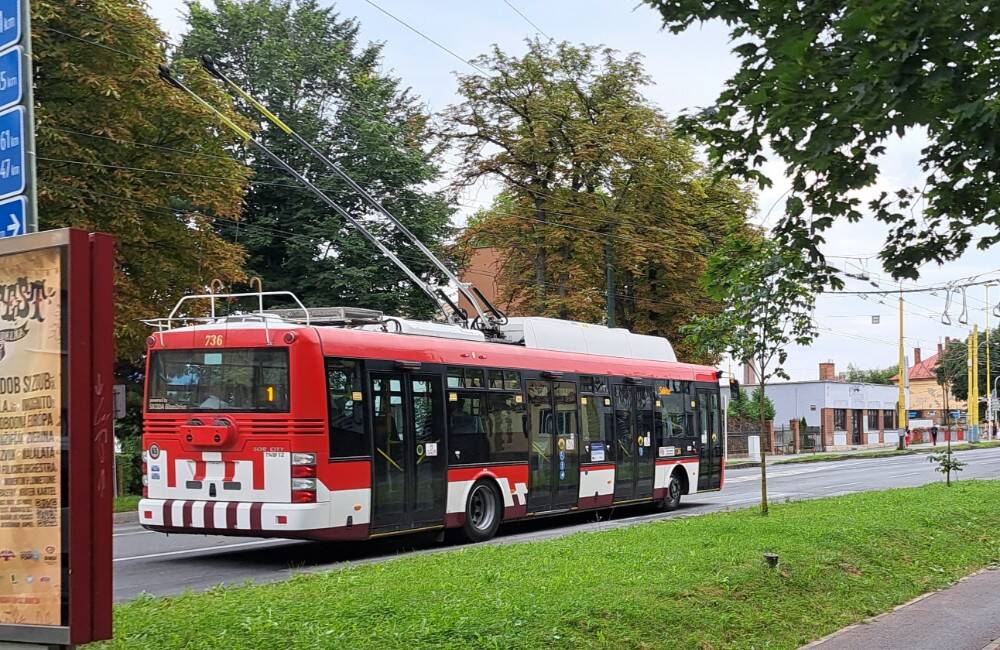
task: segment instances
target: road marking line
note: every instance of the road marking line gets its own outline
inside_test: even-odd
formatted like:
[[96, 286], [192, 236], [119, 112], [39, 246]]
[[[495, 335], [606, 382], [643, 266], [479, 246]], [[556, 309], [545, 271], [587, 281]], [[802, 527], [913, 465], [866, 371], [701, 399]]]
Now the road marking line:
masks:
[[119, 537], [136, 535], [143, 534], [153, 534], [158, 531], [140, 530], [140, 531], [129, 532], [119, 533], [114, 533], [112, 537]]
[[205, 551], [221, 550], [284, 542], [288, 542], [293, 540], [271, 540], [269, 539], [235, 544], [207, 547], [201, 547], [190, 549], [157, 553], [138, 556], [132, 556], [120, 558], [115, 558], [112, 562], [121, 562], [128, 561], [190, 554]]

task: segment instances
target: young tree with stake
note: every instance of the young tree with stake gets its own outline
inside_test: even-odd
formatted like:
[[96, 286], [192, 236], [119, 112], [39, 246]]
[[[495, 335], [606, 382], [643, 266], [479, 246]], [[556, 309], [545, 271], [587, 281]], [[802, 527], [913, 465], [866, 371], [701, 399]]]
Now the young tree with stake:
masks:
[[[818, 283], [803, 272], [804, 259], [801, 254], [780, 247], [773, 241], [759, 234], [733, 236], [710, 258], [702, 282], [706, 292], [725, 306], [719, 314], [695, 317], [685, 329], [690, 344], [708, 354], [717, 355], [728, 353], [736, 360], [752, 366], [758, 381], [760, 406], [758, 412], [762, 436], [766, 427], [765, 388], [768, 380], [774, 377], [789, 378], [783, 367], [787, 359], [787, 348], [790, 344], [807, 345], [814, 339], [816, 332], [812, 317]], [[766, 471], [764, 448], [761, 444], [761, 515], [768, 515]]]

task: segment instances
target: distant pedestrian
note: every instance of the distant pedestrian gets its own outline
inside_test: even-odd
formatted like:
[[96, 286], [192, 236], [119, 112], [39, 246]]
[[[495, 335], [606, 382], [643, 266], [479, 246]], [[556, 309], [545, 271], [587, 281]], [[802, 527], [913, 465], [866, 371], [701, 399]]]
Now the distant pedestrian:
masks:
[[938, 433], [938, 429], [937, 426], [932, 426], [931, 430], [930, 430], [933, 446], [936, 446], [937, 442]]

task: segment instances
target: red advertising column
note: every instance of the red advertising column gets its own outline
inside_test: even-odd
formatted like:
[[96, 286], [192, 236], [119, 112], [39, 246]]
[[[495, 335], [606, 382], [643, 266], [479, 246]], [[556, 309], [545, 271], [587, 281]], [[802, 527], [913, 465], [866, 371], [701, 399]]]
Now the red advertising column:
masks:
[[0, 581], [0, 640], [53, 645], [81, 644], [111, 637], [112, 563], [111, 534], [113, 441], [111, 392], [113, 365], [113, 239], [73, 228], [0, 239], [0, 561], [10, 580]]

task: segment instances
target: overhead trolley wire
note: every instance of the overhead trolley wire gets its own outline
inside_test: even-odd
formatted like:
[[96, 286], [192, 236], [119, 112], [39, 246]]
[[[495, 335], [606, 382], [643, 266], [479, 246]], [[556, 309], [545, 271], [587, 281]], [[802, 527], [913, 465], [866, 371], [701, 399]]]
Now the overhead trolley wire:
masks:
[[502, 0], [504, 3], [539, 33], [551, 40], [553, 39], [534, 22], [514, 5], [508, 0]]

